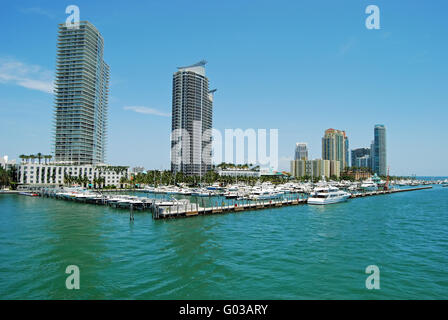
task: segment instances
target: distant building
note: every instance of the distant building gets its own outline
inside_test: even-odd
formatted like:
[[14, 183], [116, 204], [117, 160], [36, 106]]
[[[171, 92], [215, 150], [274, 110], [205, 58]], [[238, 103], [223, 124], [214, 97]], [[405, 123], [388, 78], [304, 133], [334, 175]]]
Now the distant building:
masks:
[[294, 160], [308, 160], [308, 150], [307, 143], [296, 143], [295, 154]]
[[138, 166], [131, 169], [132, 173], [139, 174], [137, 173], [142, 173], [146, 170], [145, 169], [144, 167], [140, 167]]
[[241, 177], [256, 177], [256, 178], [260, 177], [260, 171], [258, 170], [254, 170], [238, 168], [233, 168], [229, 169], [218, 169], [217, 173], [221, 176]]
[[15, 166], [16, 166], [16, 160], [9, 160], [8, 156], [6, 155], [1, 158], [0, 159], [0, 167], [1, 167], [6, 170], [10, 170], [11, 169]]
[[374, 147], [373, 168], [373, 172], [381, 176], [386, 176], [387, 172], [387, 164], [386, 141], [386, 129], [384, 125], [375, 125], [374, 132]]
[[171, 152], [171, 169], [173, 173], [181, 172], [186, 175], [190, 175], [203, 176], [208, 171], [212, 169], [212, 165], [211, 161], [212, 155], [211, 145], [212, 141], [212, 116], [213, 94], [214, 90], [209, 91], [209, 81], [205, 74], [205, 60], [193, 65], [184, 67], [179, 67], [177, 72], [174, 73], [173, 78], [172, 117]]
[[340, 177], [342, 168], [341, 167], [341, 163], [340, 161], [336, 161], [330, 160], [330, 177], [334, 177], [333, 176], [338, 178]]
[[345, 174], [351, 177], [356, 180], [364, 180], [369, 178], [372, 176], [370, 171], [368, 170], [356, 168], [352, 168], [345, 172]]
[[[370, 168], [371, 167], [371, 163], [370, 158], [371, 160], [370, 153], [371, 153], [369, 148], [359, 148], [355, 149], [351, 149], [351, 166], [354, 167], [366, 167]], [[359, 164], [363, 164], [362, 166]], [[358, 160], [361, 159], [363, 160]]]
[[370, 170], [370, 164], [371, 160], [369, 155], [364, 155], [366, 156], [358, 157], [356, 158], [355, 167], [360, 168], [369, 168]]
[[348, 147], [348, 139], [346, 135], [345, 131], [338, 130], [334, 129], [327, 129], [323, 138], [322, 139], [322, 159], [327, 160], [340, 161], [342, 169], [346, 168], [348, 164], [348, 150], [345, 149]]
[[309, 177], [319, 178], [323, 176], [330, 178], [331, 176], [340, 177], [341, 170], [340, 161], [329, 160], [317, 159], [312, 160], [291, 160], [291, 173], [294, 177], [299, 178], [308, 176]]
[[124, 177], [128, 178], [130, 175], [129, 167], [100, 166], [90, 165], [63, 165], [55, 163], [51, 164], [24, 163], [19, 165], [18, 174], [18, 181], [20, 184], [37, 185], [62, 185], [66, 182], [65, 179], [66, 176], [77, 177], [86, 177], [93, 185], [93, 179], [101, 177], [105, 179], [104, 184], [106, 186], [114, 185], [119, 187], [121, 178]]
[[103, 61], [103, 38], [95, 26], [86, 21], [81, 21], [78, 28], [68, 28], [65, 23], [59, 25], [57, 48], [57, 61], [55, 87], [55, 126], [54, 141], [55, 161], [60, 163], [73, 164], [96, 164], [105, 162], [106, 152], [106, 138], [108, 107], [109, 73], [109, 66]]
[[281, 171], [277, 171], [272, 169], [274, 168], [270, 168], [264, 167], [265, 168], [260, 168], [259, 173], [260, 176], [270, 176], [285, 177], [289, 176], [287, 172]]
[[374, 145], [374, 141], [371, 141], [370, 148], [370, 167], [373, 173], [374, 171], [374, 161], [375, 155], [374, 151], [375, 151]]
[[350, 167], [350, 160], [349, 153], [350, 155], [349, 148], [349, 140], [347, 136], [345, 138], [345, 161], [344, 168]]

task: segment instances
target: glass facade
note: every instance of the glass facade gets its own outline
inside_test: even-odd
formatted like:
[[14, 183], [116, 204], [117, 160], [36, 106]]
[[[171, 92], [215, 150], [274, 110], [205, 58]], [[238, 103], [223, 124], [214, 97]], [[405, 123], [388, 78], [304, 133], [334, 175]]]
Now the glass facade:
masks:
[[295, 154], [295, 160], [308, 160], [308, 154], [307, 143], [296, 143]]
[[387, 165], [386, 142], [386, 129], [384, 125], [376, 125], [374, 129], [374, 138], [373, 149], [374, 147], [373, 156], [373, 169], [374, 173], [376, 173], [381, 176], [386, 176], [387, 172]]
[[79, 28], [67, 28], [64, 23], [59, 25], [57, 49], [57, 61], [55, 91], [55, 126], [54, 139], [55, 161], [76, 164], [92, 164], [105, 163], [108, 103], [109, 67], [103, 60], [103, 38], [95, 27], [87, 21], [81, 21]]
[[172, 123], [171, 146], [171, 170], [176, 173], [181, 172], [187, 175], [203, 176], [208, 171], [212, 169], [211, 159], [212, 157], [212, 135], [211, 131], [212, 127], [212, 116], [213, 94], [214, 90], [210, 91], [208, 78], [205, 75], [205, 61], [198, 62], [200, 63], [185, 67], [180, 67], [173, 77]]

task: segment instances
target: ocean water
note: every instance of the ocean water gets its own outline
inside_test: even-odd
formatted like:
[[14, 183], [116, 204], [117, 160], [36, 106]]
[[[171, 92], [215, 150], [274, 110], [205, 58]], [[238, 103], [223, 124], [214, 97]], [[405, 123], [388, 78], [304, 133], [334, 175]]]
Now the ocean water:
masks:
[[[274, 209], [170, 220], [153, 220], [150, 212], [135, 212], [135, 221], [129, 221], [129, 211], [100, 206], [16, 195], [0, 195], [0, 299], [444, 299], [448, 298], [448, 189], [436, 185], [433, 189], [349, 200], [345, 203], [321, 207], [307, 205]], [[68, 275], [64, 271], [69, 264], [80, 268], [80, 290], [67, 290], [64, 284]], [[380, 271], [380, 290], [367, 290], [365, 283], [367, 276], [365, 270], [368, 265], [377, 265]]]

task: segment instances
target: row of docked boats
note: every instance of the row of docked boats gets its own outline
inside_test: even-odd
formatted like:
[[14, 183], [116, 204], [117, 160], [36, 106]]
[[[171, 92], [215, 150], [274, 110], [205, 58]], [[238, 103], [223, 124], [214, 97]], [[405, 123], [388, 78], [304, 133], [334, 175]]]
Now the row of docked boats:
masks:
[[[148, 186], [141, 190], [149, 193], [160, 194], [192, 196], [204, 197], [221, 196], [227, 199], [248, 200], [267, 200], [280, 199], [286, 195], [293, 194], [297, 195], [302, 194], [311, 194], [316, 187], [321, 187], [321, 183], [325, 181], [323, 178], [320, 183], [302, 182], [290, 182], [282, 184], [278, 184], [274, 185], [270, 182], [258, 183], [252, 186], [241, 184], [235, 184], [224, 187], [216, 184], [207, 187], [195, 188], [191, 188], [185, 185], [173, 186], [164, 186], [154, 187]], [[351, 192], [369, 192], [378, 190], [384, 188], [385, 182], [375, 175], [370, 178], [362, 182], [340, 181], [337, 182], [333, 181], [328, 182], [331, 186]]]
[[189, 200], [185, 199], [156, 199], [145, 197], [140, 197], [132, 195], [122, 195], [106, 194], [95, 192], [79, 187], [75, 187], [73, 188], [51, 189], [46, 190], [41, 194], [44, 196], [52, 197], [60, 199], [69, 200], [86, 203], [108, 205], [117, 208], [128, 208], [139, 210], [149, 209], [156, 205], [160, 207], [168, 206], [183, 205], [189, 204]]
[[191, 188], [184, 186], [177, 186], [145, 187], [142, 191], [156, 194], [160, 193], [164, 194], [205, 197], [221, 196], [227, 199], [239, 199], [256, 200], [279, 199], [285, 194], [290, 193], [308, 193], [313, 189], [309, 186], [299, 186], [295, 184], [272, 185], [269, 181], [255, 186], [250, 186], [241, 184], [231, 185], [224, 187], [215, 184], [207, 187], [197, 188]]

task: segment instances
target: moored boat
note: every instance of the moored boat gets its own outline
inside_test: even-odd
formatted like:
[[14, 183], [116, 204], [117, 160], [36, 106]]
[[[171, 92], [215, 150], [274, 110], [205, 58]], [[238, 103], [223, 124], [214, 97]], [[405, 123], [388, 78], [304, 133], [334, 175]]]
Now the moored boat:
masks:
[[324, 186], [322, 187], [318, 187], [314, 189], [307, 201], [308, 204], [321, 205], [332, 204], [346, 201], [350, 197], [350, 193], [338, 189], [338, 188], [331, 186]]

